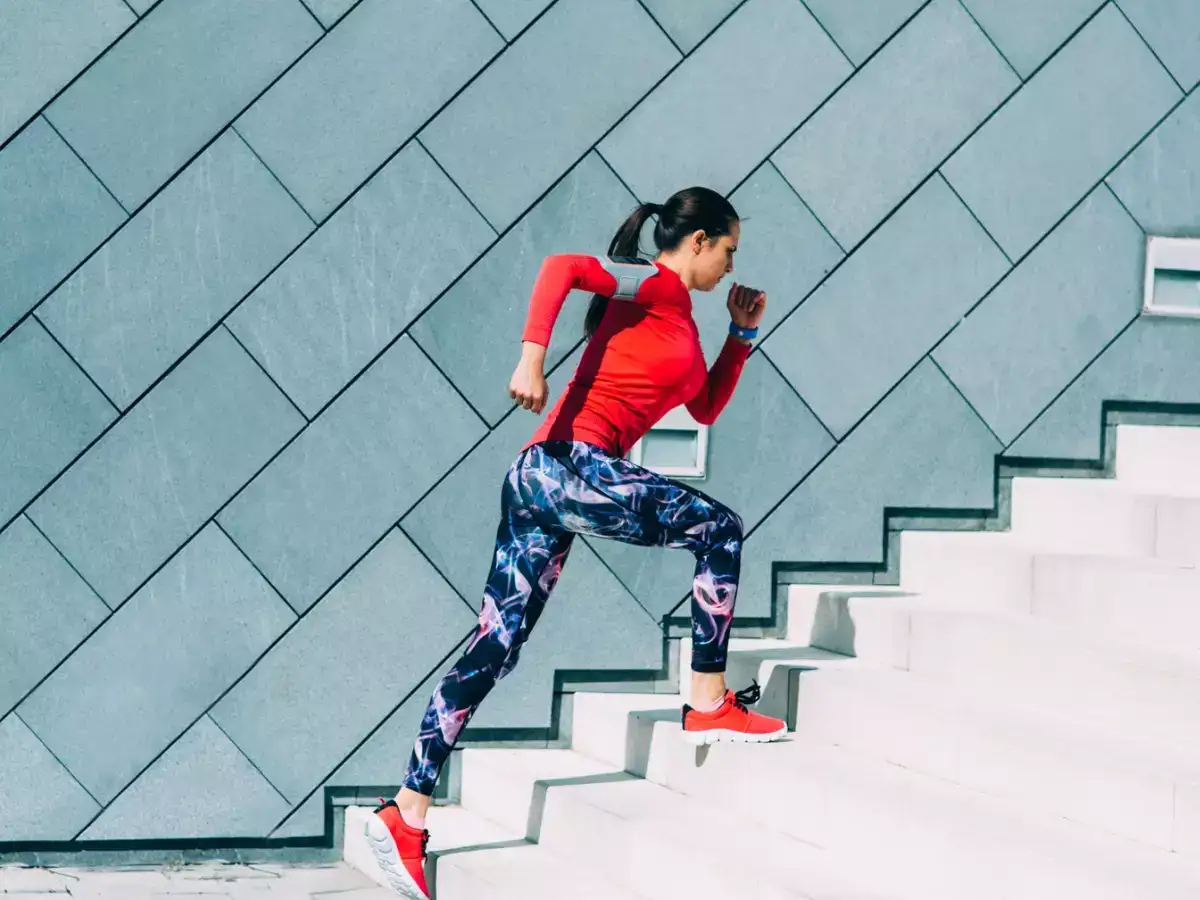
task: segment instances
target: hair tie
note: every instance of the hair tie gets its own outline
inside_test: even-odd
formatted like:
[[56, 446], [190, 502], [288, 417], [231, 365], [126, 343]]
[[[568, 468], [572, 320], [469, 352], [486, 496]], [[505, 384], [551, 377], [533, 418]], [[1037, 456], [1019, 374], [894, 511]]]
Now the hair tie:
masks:
[[662, 204], [654, 203], [648, 203], [646, 206], [651, 214], [661, 216], [664, 210], [664, 206]]

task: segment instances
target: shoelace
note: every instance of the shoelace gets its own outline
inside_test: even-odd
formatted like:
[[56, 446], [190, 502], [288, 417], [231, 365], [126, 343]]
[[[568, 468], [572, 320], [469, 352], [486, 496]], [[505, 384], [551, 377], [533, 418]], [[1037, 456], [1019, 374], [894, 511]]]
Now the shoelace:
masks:
[[761, 699], [761, 689], [756, 680], [752, 680], [752, 686], [735, 693], [735, 704], [741, 711], [747, 711], [747, 705], [754, 705]]

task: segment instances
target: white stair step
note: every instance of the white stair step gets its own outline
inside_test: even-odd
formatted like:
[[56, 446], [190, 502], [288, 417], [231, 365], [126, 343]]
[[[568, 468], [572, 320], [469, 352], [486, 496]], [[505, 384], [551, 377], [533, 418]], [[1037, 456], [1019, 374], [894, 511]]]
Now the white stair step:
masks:
[[1200, 562], [1200, 496], [1195, 488], [1174, 489], [1159, 484], [1154, 491], [1131, 482], [1100, 479], [1017, 478], [1013, 480], [1011, 541], [1035, 551], [1163, 558], [1183, 562]]
[[1074, 722], [969, 693], [909, 672], [864, 667], [807, 672], [800, 678], [795, 729], [804, 737], [824, 740], [981, 791], [999, 796], [1167, 850], [1195, 853], [1200, 847], [1177, 841], [1176, 794], [1200, 784], [1200, 762], [1190, 753], [1169, 753], [1156, 746], [1082, 728]]
[[573, 697], [572, 748], [575, 752], [604, 765], [611, 771], [639, 771], [639, 755], [648, 744], [648, 734], [656, 720], [670, 721], [681, 719], [682, 698], [674, 695], [654, 694], [613, 694], [578, 692]]
[[[902, 586], [909, 592], [954, 598], [961, 609], [1019, 612], [1133, 642], [1180, 651], [1200, 650], [1200, 572], [1194, 563], [1164, 559], [1034, 551], [1008, 533], [958, 533], [916, 532], [901, 536]], [[792, 607], [801, 621], [811, 616], [800, 598]], [[1177, 541], [1176, 532], [1161, 530], [1156, 533], [1160, 540]], [[1196, 512], [1196, 523], [1200, 527], [1200, 501], [1188, 502]], [[1168, 509], [1178, 509], [1174, 500], [1165, 499]], [[1200, 546], [1187, 552], [1200, 556]]]
[[1065, 555], [1038, 555], [1033, 558], [1031, 612], [1036, 618], [1112, 636], [1121, 640], [1178, 652], [1200, 651], [1200, 570], [1194, 565], [1155, 560]]
[[[938, 595], [954, 594], [968, 608], [1028, 611], [1032, 576], [1032, 557], [1041, 554], [1104, 556], [1131, 559], [1156, 559], [1181, 565], [1200, 565], [1200, 499], [1129, 493], [1109, 482], [1070, 482], [1070, 493], [1099, 483], [1110, 499], [1119, 499], [1118, 506], [1136, 506], [1134, 517], [1146, 534], [1133, 545], [1117, 540], [1089, 540], [1087, 534], [1096, 524], [1081, 526], [1061, 523], [1062, 515], [1040, 520], [1045, 529], [1057, 531], [1053, 539], [1045, 539], [1027, 529], [1023, 532], [951, 532], [919, 531], [902, 533], [900, 541], [901, 585], [905, 591]], [[1051, 480], [1046, 480], [1053, 492], [1061, 488]], [[789, 627], [793, 637], [802, 637]]]
[[[483, 896], [493, 900], [556, 900], [561, 897], [564, 884], [571, 883], [571, 896], [593, 900], [643, 900], [640, 895], [622, 890], [601, 876], [577, 880], [575, 869], [545, 848], [529, 842], [512, 831], [460, 807], [438, 807], [430, 811], [429, 824], [431, 835], [427, 875], [436, 900], [474, 900]], [[383, 886], [389, 886], [386, 877], [378, 868], [363, 834], [363, 826], [370, 809], [366, 807], [348, 807], [346, 814], [344, 860]]]
[[1154, 554], [1157, 496], [1132, 491], [1124, 484], [1108, 479], [1082, 478], [1020, 478], [1013, 478], [1011, 505], [1011, 533], [1021, 543], [1045, 552], [1088, 553], [1147, 557]]
[[[833, 857], [817, 846], [796, 840], [783, 832], [764, 829], [725, 810], [586, 759], [570, 751], [544, 750], [467, 750], [463, 763], [463, 802], [474, 808], [509, 807], [514, 790], [501, 788], [496, 797], [486, 796], [501, 782], [526, 785], [526, 796], [540, 795], [532, 813], [527, 806], [501, 815], [528, 817], [541, 845], [549, 848], [558, 857], [574, 861], [583, 872], [598, 867], [625, 888], [654, 899], [685, 896], [754, 898], [758, 900], [900, 900], [907, 895], [863, 885], [846, 859]], [[734, 785], [713, 783], [712, 792], [739, 791]], [[471, 799], [466, 795], [469, 768], [474, 768]], [[550, 785], [532, 789], [539, 780]], [[752, 788], [745, 780], [740, 790]]]
[[1090, 900], [1193, 899], [1200, 890], [1200, 868], [1178, 856], [1099, 833], [1074, 823], [838, 748], [803, 739], [767, 745], [715, 745], [702, 755], [680, 741], [678, 723], [655, 722], [647, 776], [656, 783], [762, 824], [767, 831], [786, 833], [826, 848], [834, 859], [855, 859], [855, 874], [906, 896], [928, 900], [1011, 900], [1058, 900], [1063, 897], [1086, 897]]
[[1200, 467], [1196, 463], [1200, 458], [1200, 429], [1193, 427], [1134, 426], [1122, 425], [1117, 427], [1116, 456], [1116, 475], [1118, 480], [1135, 488], [1152, 492], [1170, 493], [1181, 492], [1200, 494]]
[[[953, 596], [961, 602], [963, 608], [1028, 612], [1031, 606], [1032, 562], [1034, 549], [1011, 532], [952, 532], [916, 531], [902, 533], [900, 540], [900, 584], [905, 591], [936, 596]], [[793, 603], [789, 597], [789, 617], [792, 609], [797, 609], [801, 620], [808, 618], [804, 595], [798, 595]]]
[[1092, 636], [1026, 616], [968, 611], [952, 608], [945, 600], [861, 598], [850, 603], [845, 613], [854, 625], [814, 638], [815, 645], [880, 664], [952, 681], [958, 687], [1063, 715], [1090, 727], [1134, 734], [1145, 740], [1194, 747], [1200, 739], [1200, 658], [1194, 654], [1180, 655], [1095, 640]]

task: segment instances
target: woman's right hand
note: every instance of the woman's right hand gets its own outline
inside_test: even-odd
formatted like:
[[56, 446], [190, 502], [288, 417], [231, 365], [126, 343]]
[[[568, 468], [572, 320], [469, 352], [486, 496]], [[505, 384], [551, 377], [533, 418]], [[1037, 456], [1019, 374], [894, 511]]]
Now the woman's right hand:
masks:
[[518, 405], [539, 415], [543, 411], [548, 397], [548, 390], [543, 371], [545, 348], [537, 345], [526, 343], [523, 350], [523, 355], [510, 380], [509, 387], [510, 396]]

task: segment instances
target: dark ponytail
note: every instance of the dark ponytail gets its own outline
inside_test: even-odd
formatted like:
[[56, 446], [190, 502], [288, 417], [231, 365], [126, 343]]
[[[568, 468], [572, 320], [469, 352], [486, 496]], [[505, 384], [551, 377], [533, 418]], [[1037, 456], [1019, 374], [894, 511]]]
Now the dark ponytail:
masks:
[[[688, 236], [701, 229], [712, 240], [729, 233], [738, 215], [727, 199], [715, 191], [701, 187], [692, 187], [678, 192], [670, 197], [665, 204], [643, 203], [636, 208], [619, 228], [609, 245], [608, 257], [640, 257], [639, 238], [646, 223], [652, 215], [658, 218], [653, 234], [653, 241], [658, 252], [673, 250]], [[589, 340], [597, 331], [608, 305], [609, 297], [594, 293], [589, 305], [585, 320], [585, 335]]]

